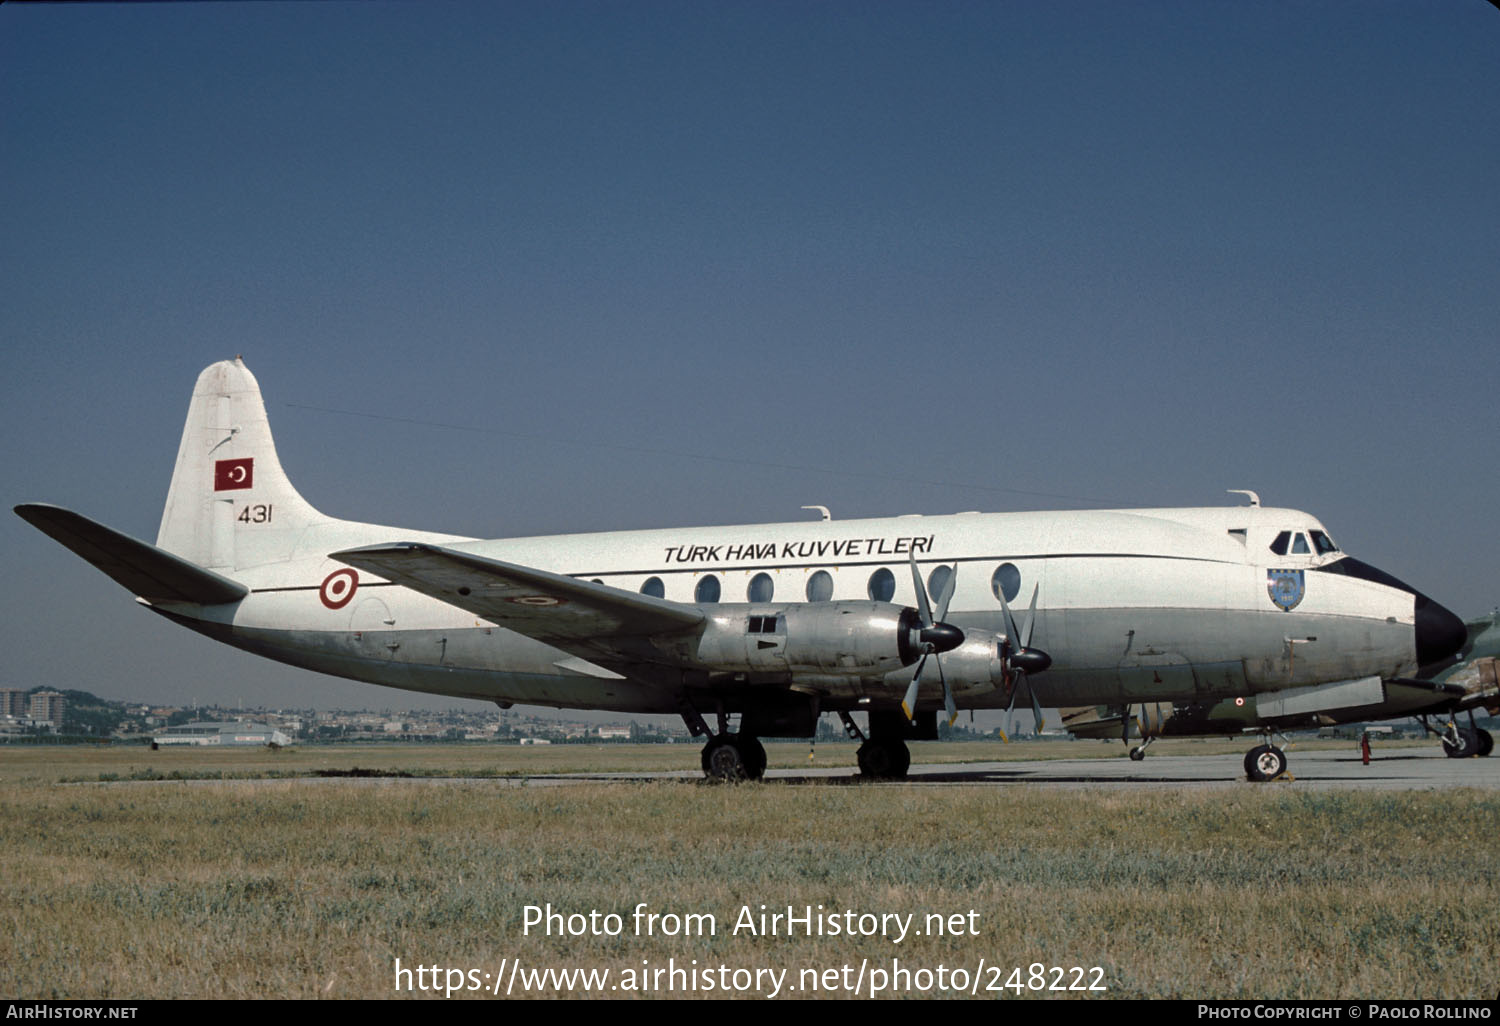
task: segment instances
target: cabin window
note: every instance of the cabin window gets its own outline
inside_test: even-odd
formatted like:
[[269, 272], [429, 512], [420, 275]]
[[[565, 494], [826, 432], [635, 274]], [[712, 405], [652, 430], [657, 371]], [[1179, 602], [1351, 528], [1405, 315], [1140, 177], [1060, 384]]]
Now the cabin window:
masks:
[[664, 586], [662, 580], [658, 577], [653, 576], [647, 579], [640, 587], [640, 591], [642, 594], [658, 598], [664, 598]]
[[1295, 536], [1292, 548], [1293, 554], [1304, 555], [1310, 554], [1311, 550], [1303, 533], [1298, 532]]
[[1277, 535], [1275, 539], [1271, 542], [1269, 548], [1275, 554], [1283, 556], [1287, 554], [1289, 548], [1291, 536], [1291, 532], [1287, 531], [1283, 531]]
[[1335, 543], [1324, 532], [1315, 530], [1310, 530], [1309, 535], [1316, 550], [1319, 555], [1323, 555], [1329, 553], [1339, 551]]
[[778, 616], [774, 615], [767, 616], [749, 616], [748, 621], [748, 634], [777, 634]]
[[700, 579], [695, 588], [695, 599], [698, 603], [707, 604], [717, 603], [720, 599], [721, 589], [719, 579], [713, 575], [707, 575]]
[[809, 602], [821, 602], [828, 601], [832, 598], [834, 586], [831, 575], [826, 571], [820, 570], [813, 574], [807, 582], [806, 593]]
[[1021, 577], [1019, 570], [1014, 564], [1007, 562], [999, 566], [994, 572], [991, 583], [993, 591], [998, 600], [1002, 595], [1006, 602], [1013, 602], [1019, 594]]
[[891, 570], [882, 567], [872, 573], [868, 583], [867, 592], [870, 599], [880, 602], [890, 602], [894, 596], [895, 586], [895, 580]]
[[747, 600], [756, 603], [768, 602], [772, 600], [774, 592], [774, 583], [770, 575], [763, 572], [755, 575], [749, 583], [747, 590]]
[[947, 585], [953, 573], [952, 568], [946, 565], [939, 565], [930, 574], [928, 580], [928, 593], [930, 601], [935, 602], [940, 601], [940, 596], [943, 590]]

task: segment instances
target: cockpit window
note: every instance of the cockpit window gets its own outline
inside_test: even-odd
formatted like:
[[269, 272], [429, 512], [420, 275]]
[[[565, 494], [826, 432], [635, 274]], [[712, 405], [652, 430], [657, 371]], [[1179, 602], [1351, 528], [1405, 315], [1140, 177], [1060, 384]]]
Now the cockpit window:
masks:
[[1309, 534], [1318, 554], [1323, 555], [1331, 552], [1335, 552], [1339, 551], [1337, 546], [1324, 532], [1316, 530], [1310, 530]]
[[1286, 555], [1289, 547], [1291, 532], [1287, 531], [1280, 532], [1269, 546], [1271, 551], [1278, 555]]
[[1293, 554], [1310, 554], [1311, 550], [1304, 535], [1299, 531], [1295, 536], [1295, 539], [1292, 548]]

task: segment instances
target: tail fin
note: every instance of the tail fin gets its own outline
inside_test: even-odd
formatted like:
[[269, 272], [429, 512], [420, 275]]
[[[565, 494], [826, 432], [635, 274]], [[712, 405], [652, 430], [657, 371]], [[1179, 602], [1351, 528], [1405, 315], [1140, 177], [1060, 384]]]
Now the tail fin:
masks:
[[331, 521], [302, 498], [287, 478], [278, 460], [258, 383], [240, 359], [212, 364], [200, 374], [195, 386], [157, 539], [157, 546], [203, 567], [231, 570], [289, 559], [306, 528]]

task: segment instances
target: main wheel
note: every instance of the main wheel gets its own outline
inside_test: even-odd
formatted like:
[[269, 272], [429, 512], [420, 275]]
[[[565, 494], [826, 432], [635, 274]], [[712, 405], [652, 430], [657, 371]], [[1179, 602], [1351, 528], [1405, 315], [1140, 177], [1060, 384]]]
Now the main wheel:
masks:
[[768, 758], [763, 746], [757, 737], [741, 735], [738, 744], [745, 770], [746, 779], [758, 780], [763, 778], [766, 769]]
[[1143, 760], [1145, 756], [1145, 752], [1143, 747], [1137, 746], [1129, 750], [1129, 758], [1133, 761], [1139, 762]]
[[1285, 772], [1287, 762], [1283, 751], [1273, 745], [1261, 745], [1252, 749], [1246, 756], [1244, 762], [1247, 778], [1252, 781], [1262, 782], [1275, 779]]
[[704, 773], [710, 780], [734, 782], [746, 779], [749, 775], [745, 759], [741, 751], [736, 734], [718, 734], [706, 744], [702, 752], [701, 761]]
[[906, 777], [910, 762], [910, 753], [903, 740], [870, 740], [861, 745], [857, 753], [857, 759], [862, 775], [872, 779], [899, 779]]
[[1476, 730], [1466, 728], [1457, 729], [1457, 740], [1445, 735], [1442, 740], [1442, 744], [1445, 754], [1451, 758], [1466, 758], [1478, 754], [1481, 741]]
[[1478, 741], [1477, 755], [1480, 757], [1487, 757], [1492, 753], [1494, 745], [1493, 737], [1489, 731], [1481, 729], [1477, 731]]

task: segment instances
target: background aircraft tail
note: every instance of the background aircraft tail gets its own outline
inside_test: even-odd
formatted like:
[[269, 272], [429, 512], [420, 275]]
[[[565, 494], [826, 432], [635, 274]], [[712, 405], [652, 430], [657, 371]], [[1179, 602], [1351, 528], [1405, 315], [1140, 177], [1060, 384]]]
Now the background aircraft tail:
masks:
[[200, 375], [195, 386], [156, 543], [158, 547], [203, 567], [227, 571], [289, 559], [308, 527], [334, 522], [307, 503], [290, 483], [278, 459], [258, 383], [239, 358], [210, 365]]

